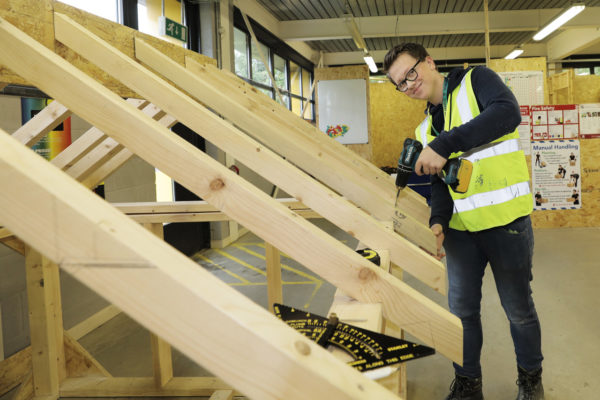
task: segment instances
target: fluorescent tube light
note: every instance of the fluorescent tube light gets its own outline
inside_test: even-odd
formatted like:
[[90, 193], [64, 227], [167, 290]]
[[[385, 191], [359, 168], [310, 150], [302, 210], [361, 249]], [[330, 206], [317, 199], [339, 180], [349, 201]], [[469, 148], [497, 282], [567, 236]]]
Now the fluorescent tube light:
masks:
[[378, 69], [375, 62], [374, 61], [373, 57], [369, 55], [366, 55], [363, 57], [371, 72], [376, 73], [378, 72]]
[[572, 6], [562, 13], [555, 19], [552, 21], [533, 36], [533, 39], [537, 41], [544, 39], [544, 38], [581, 12], [586, 6], [582, 4], [577, 4]]
[[503, 58], [505, 59], [514, 59], [516, 58], [523, 53], [524, 50], [519, 48], [512, 50], [508, 55]]

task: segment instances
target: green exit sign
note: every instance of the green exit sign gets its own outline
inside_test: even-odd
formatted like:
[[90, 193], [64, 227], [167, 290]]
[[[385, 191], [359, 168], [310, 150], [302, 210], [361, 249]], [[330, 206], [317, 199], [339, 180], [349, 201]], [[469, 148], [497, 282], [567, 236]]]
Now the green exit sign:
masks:
[[170, 19], [163, 16], [159, 16], [159, 22], [160, 34], [166, 36], [179, 40], [183, 42], [187, 42], [187, 27]]

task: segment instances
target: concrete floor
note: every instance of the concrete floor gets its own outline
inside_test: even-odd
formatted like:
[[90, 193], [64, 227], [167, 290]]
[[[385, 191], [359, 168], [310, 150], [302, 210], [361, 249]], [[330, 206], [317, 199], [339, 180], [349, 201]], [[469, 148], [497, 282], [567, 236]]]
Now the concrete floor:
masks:
[[[596, 399], [600, 397], [600, 381], [597, 377], [600, 348], [597, 343], [600, 330], [600, 298], [595, 291], [600, 283], [600, 265], [592, 251], [600, 240], [600, 228], [535, 230], [534, 278], [533, 285], [534, 298], [542, 325], [544, 360], [544, 382], [547, 400]], [[484, 300], [482, 306], [484, 333], [483, 365], [485, 398], [489, 400], [512, 399], [516, 397], [516, 369], [507, 320], [501, 308], [491, 273], [487, 273], [484, 279]], [[81, 339], [80, 343], [94, 355], [114, 376], [150, 376], [152, 369], [148, 332], [128, 317], [121, 314]], [[210, 249], [197, 254], [193, 259], [259, 304], [266, 307], [266, 278], [264, 274], [264, 245], [260, 239], [248, 233], [234, 244], [222, 250]], [[326, 316], [335, 288], [307, 269], [283, 255], [284, 303]], [[408, 399], [431, 400], [444, 399], [454, 374], [451, 363], [439, 354], [410, 362], [408, 366]], [[63, 297], [66, 329], [106, 304], [102, 299], [96, 298], [68, 276], [63, 276]], [[183, 355], [174, 351], [174, 372], [176, 376], [199, 376], [210, 374]], [[356, 241], [323, 220], [317, 220], [317, 224], [352, 248], [356, 247]], [[418, 282], [408, 275], [406, 282], [445, 307], [446, 299]], [[10, 399], [10, 393], [0, 399]], [[83, 302], [82, 297], [92, 299]]]

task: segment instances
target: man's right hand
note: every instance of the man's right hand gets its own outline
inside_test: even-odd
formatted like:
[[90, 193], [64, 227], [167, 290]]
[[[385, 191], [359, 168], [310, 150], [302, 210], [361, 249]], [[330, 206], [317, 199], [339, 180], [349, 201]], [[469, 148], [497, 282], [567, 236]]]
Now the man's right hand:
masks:
[[442, 246], [444, 241], [444, 237], [443, 228], [441, 224], [433, 224], [430, 229], [436, 238], [437, 250], [437, 255], [433, 257], [439, 260], [446, 256], [445, 255], [442, 250]]

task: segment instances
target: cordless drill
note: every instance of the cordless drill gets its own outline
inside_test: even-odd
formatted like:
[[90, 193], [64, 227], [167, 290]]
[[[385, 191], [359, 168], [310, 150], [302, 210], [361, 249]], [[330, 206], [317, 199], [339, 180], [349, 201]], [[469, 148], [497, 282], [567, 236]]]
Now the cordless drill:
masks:
[[[439, 175], [442, 180], [451, 187], [454, 192], [463, 193], [467, 191], [472, 172], [473, 167], [471, 162], [465, 159], [454, 158], [447, 161]], [[395, 183], [398, 190], [396, 200], [397, 201], [400, 191], [406, 187], [409, 178], [415, 167], [416, 162], [423, 148], [421, 143], [415, 139], [407, 138], [404, 142], [402, 153], [398, 161], [397, 174]]]

